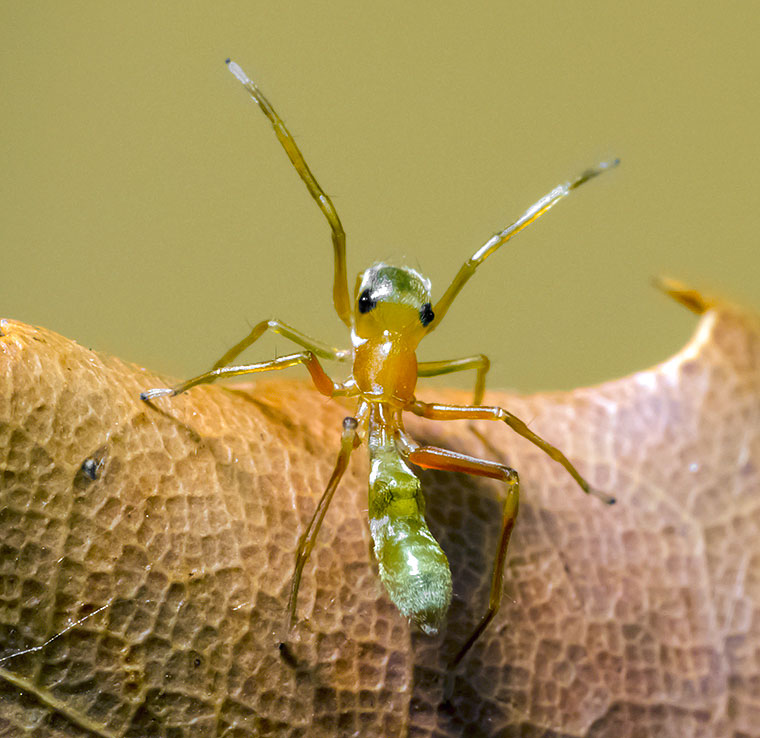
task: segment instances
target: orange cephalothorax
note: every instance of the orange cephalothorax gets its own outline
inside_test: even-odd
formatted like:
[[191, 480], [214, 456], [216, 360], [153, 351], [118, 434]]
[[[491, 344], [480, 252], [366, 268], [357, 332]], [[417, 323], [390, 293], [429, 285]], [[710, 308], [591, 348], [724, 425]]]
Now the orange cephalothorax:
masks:
[[369, 268], [358, 277], [355, 295], [354, 326], [352, 338], [354, 349], [353, 377], [361, 394], [371, 401], [382, 401], [404, 406], [413, 400], [417, 377], [416, 348], [433, 316], [430, 300], [430, 282], [413, 269], [378, 263]]
[[393, 405], [404, 406], [412, 402], [417, 379], [417, 364], [415, 351], [409, 349], [404, 339], [397, 334], [386, 338], [364, 340], [356, 347], [353, 369], [353, 377], [362, 396], [369, 401], [383, 401]]

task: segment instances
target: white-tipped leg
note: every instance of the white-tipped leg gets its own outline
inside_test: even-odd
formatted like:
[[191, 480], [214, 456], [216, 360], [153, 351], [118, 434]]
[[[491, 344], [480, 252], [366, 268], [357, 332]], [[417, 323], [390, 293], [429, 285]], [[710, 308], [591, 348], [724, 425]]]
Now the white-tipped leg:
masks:
[[350, 328], [352, 324], [352, 309], [347, 280], [345, 246], [346, 237], [341, 221], [330, 198], [316, 181], [295, 141], [281, 118], [253, 80], [248, 77], [239, 65], [228, 58], [226, 62], [230, 71], [246, 90], [248, 94], [270, 121], [279, 140], [293, 166], [306, 186], [311, 196], [327, 220], [331, 231], [334, 250], [334, 266], [333, 299], [335, 309], [339, 317]]
[[611, 505], [616, 503], [616, 498], [594, 487], [589, 487], [588, 494], [593, 496], [600, 500], [607, 505]]
[[242, 69], [237, 63], [228, 58], [225, 63], [227, 64], [229, 69], [234, 76], [244, 85], [251, 84], [251, 80], [249, 78]]
[[615, 498], [591, 486], [587, 480], [581, 476], [574, 466], [561, 451], [530, 430], [525, 422], [502, 408], [483, 406], [463, 406], [425, 403], [416, 400], [408, 409], [416, 415], [433, 420], [483, 420], [502, 421], [507, 424], [510, 428], [545, 452], [549, 457], [563, 466], [585, 493], [596, 497], [607, 505], [615, 504]]
[[171, 388], [154, 388], [147, 390], [140, 393], [140, 400], [147, 401], [157, 398], [157, 397], [170, 396], [177, 394], [175, 390]]

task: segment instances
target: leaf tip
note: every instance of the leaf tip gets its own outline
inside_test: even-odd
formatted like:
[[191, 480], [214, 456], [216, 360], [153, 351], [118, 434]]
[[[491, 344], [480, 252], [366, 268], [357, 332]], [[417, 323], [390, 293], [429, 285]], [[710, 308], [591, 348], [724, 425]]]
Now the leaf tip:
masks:
[[657, 277], [653, 279], [654, 286], [697, 315], [701, 315], [714, 306], [713, 303], [702, 295], [699, 291], [689, 288], [680, 281], [666, 277]]

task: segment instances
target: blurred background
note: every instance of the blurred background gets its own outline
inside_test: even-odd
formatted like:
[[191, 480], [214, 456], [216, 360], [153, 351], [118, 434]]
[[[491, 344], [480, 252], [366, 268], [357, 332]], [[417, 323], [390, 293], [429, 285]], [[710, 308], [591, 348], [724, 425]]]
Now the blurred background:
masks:
[[[48, 327], [90, 347], [184, 379], [205, 370], [258, 320], [275, 316], [327, 342], [345, 345], [347, 336], [331, 305], [332, 250], [327, 225], [275, 139], [270, 126], [223, 64], [230, 55], [256, 80], [289, 125], [318, 180], [332, 197], [347, 230], [350, 277], [376, 260], [400, 260], [425, 272], [439, 296], [466, 257], [551, 188], [601, 160], [620, 156], [622, 166], [580, 189], [488, 261], [463, 292], [439, 330], [421, 348], [422, 359], [452, 358], [485, 351], [494, 362], [489, 386], [532, 391], [597, 383], [664, 360], [687, 340], [697, 319], [652, 288], [652, 277], [666, 275], [758, 308], [760, 214], [754, 185], [760, 152], [758, 76], [760, 16], [754, 3], [717, 4], [525, 3], [298, 2], [4, 3], [0, 7], [1, 315]], [[267, 338], [247, 355], [254, 361], [292, 350], [283, 338]], [[468, 387], [472, 377], [445, 377], [444, 382]]]

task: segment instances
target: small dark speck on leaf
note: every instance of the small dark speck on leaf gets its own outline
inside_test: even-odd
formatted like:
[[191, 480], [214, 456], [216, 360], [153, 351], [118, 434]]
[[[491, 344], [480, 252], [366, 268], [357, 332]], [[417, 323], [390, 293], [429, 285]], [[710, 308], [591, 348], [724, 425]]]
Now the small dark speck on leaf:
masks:
[[282, 658], [284, 662], [293, 668], [295, 668], [298, 666], [298, 662], [295, 656], [292, 651], [287, 644], [281, 642], [278, 647]]

